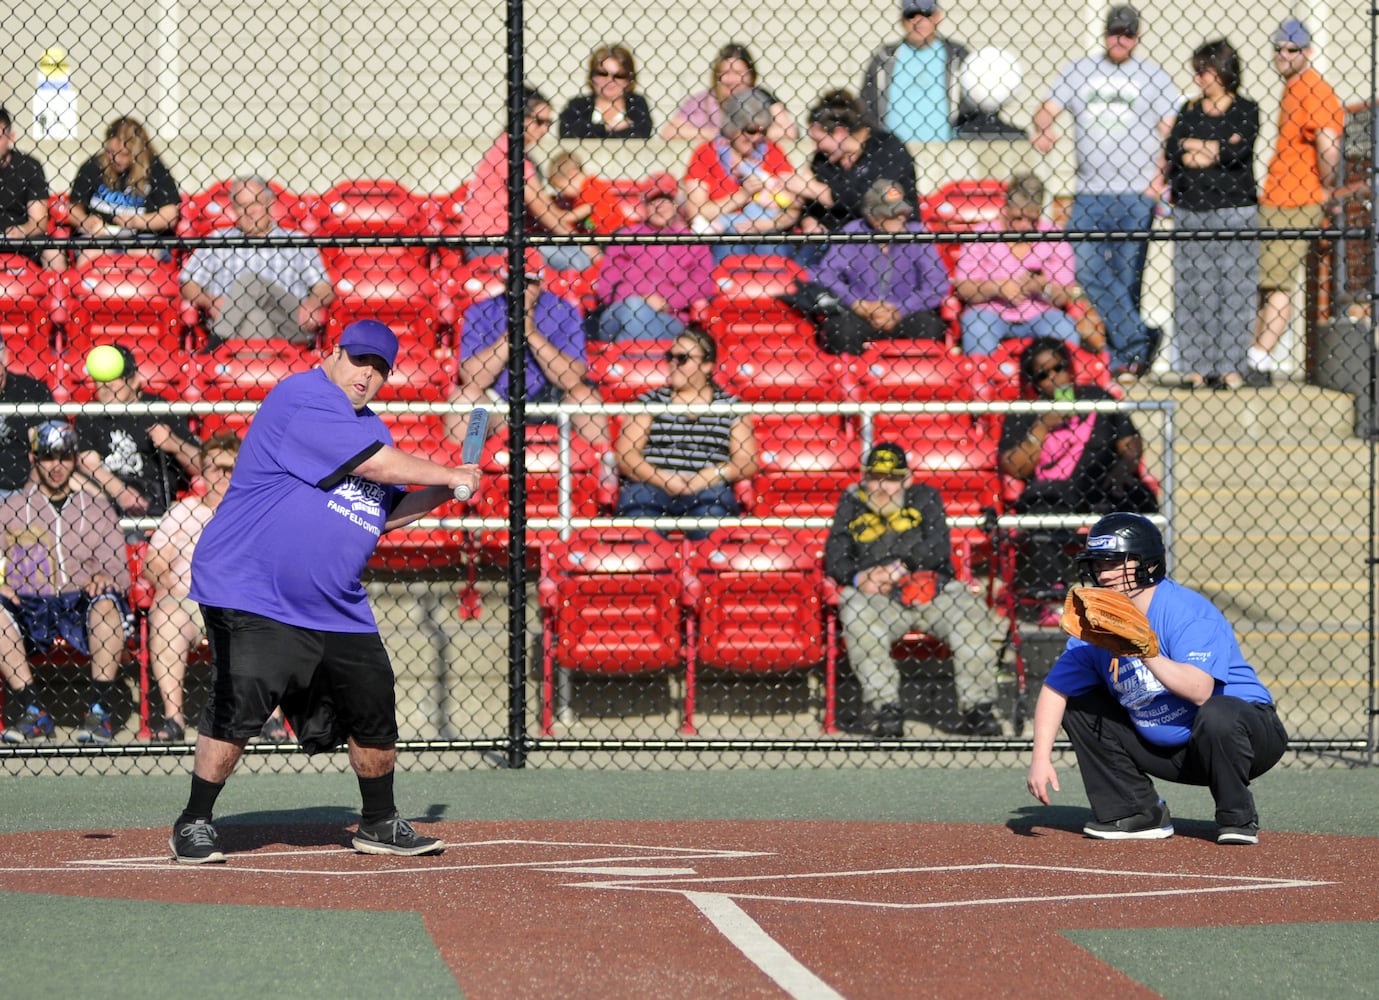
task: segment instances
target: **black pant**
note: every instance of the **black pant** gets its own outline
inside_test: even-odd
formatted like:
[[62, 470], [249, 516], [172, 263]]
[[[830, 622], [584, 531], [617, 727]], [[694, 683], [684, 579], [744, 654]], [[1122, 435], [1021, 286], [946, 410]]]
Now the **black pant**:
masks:
[[1075, 750], [1088, 800], [1098, 822], [1111, 822], [1150, 808], [1160, 799], [1150, 776], [1181, 783], [1208, 786], [1216, 804], [1216, 823], [1221, 826], [1245, 826], [1258, 821], [1249, 782], [1271, 769], [1282, 758], [1288, 738], [1274, 706], [1221, 695], [1211, 697], [1199, 708], [1187, 743], [1179, 747], [1162, 747], [1147, 742], [1138, 734], [1125, 708], [1105, 689], [1068, 699], [1063, 724]]
[[821, 347], [826, 353], [841, 354], [861, 354], [868, 341], [892, 339], [943, 340], [945, 333], [945, 324], [936, 309], [906, 314], [891, 331], [881, 331], [872, 326], [869, 322], [851, 311], [843, 312], [823, 320], [819, 330]]

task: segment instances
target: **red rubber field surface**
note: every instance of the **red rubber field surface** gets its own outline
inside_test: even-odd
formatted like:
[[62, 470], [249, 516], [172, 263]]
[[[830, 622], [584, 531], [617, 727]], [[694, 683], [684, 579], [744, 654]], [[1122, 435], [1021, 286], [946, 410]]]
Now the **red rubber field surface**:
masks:
[[1059, 935], [1062, 930], [1371, 920], [1379, 893], [1379, 840], [1267, 832], [1257, 848], [1227, 848], [1185, 835], [1161, 842], [1100, 843], [1070, 831], [974, 825], [692, 821], [688, 822], [437, 823], [423, 828], [451, 843], [441, 856], [401, 860], [358, 855], [348, 848], [348, 832], [334, 827], [221, 827], [228, 864], [178, 867], [169, 860], [166, 829], [48, 832], [0, 836], [0, 890], [189, 903], [262, 904], [271, 897], [301, 908], [419, 911], [466, 998], [481, 1000], [526, 996], [627, 998], [985, 996], [1155, 996]]

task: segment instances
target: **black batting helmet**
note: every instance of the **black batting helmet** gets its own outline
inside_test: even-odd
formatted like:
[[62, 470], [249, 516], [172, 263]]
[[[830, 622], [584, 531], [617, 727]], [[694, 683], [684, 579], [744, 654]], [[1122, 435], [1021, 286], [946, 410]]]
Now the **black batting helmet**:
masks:
[[1159, 529], [1146, 517], [1132, 513], [1119, 512], [1105, 515], [1091, 527], [1083, 550], [1076, 558], [1079, 578], [1086, 584], [1096, 583], [1092, 563], [1118, 559], [1125, 561], [1132, 558], [1136, 560], [1135, 583], [1140, 589], [1163, 580], [1166, 573], [1165, 545]]

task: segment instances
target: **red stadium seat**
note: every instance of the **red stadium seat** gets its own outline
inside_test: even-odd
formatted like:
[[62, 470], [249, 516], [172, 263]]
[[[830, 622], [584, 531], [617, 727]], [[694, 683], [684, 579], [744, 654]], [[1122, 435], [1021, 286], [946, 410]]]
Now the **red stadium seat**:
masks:
[[718, 371], [720, 382], [731, 392], [746, 401], [788, 402], [793, 401], [846, 401], [852, 398], [854, 390], [845, 361], [838, 356], [825, 353], [816, 346], [812, 338], [802, 341], [793, 336], [763, 334], [753, 339], [724, 347], [720, 345]]
[[327, 270], [337, 295], [328, 312], [326, 339], [333, 343], [344, 326], [358, 319], [377, 319], [390, 325], [401, 341], [412, 340], [429, 348], [438, 346], [439, 314], [437, 307], [437, 290], [423, 251], [407, 248], [336, 248], [324, 251]]
[[333, 186], [316, 199], [314, 207], [321, 236], [418, 236], [435, 235], [439, 230], [437, 216], [438, 206], [428, 197], [413, 192], [400, 183], [389, 180], [346, 180]]
[[67, 287], [68, 318], [61, 341], [62, 357], [68, 380], [79, 382], [84, 378], [83, 360], [89, 349], [100, 344], [117, 343], [130, 349], [139, 361], [140, 373], [150, 390], [186, 388], [191, 381], [191, 362], [183, 342], [178, 271], [171, 263], [159, 262], [146, 255], [105, 255], [84, 266], [62, 273]]
[[507, 275], [506, 259], [499, 257], [484, 257], [470, 262], [450, 261], [443, 255], [436, 268], [437, 305], [440, 322], [447, 328], [458, 329], [465, 310], [477, 302], [505, 294]]
[[682, 545], [643, 528], [585, 530], [543, 548], [538, 591], [542, 613], [541, 732], [551, 735], [556, 714], [557, 670], [608, 676], [630, 675], [672, 670], [686, 663], [682, 619], [684, 581]]
[[652, 389], [664, 387], [667, 383], [669, 371], [665, 358], [668, 344], [661, 340], [631, 340], [601, 345], [589, 352], [588, 377], [599, 387], [600, 395], [605, 402], [630, 402]]
[[926, 341], [883, 340], [871, 343], [853, 364], [863, 399], [909, 401], [968, 401], [978, 398], [974, 380], [978, 366], [972, 358], [949, 353], [942, 344]]
[[730, 257], [717, 265], [714, 272], [714, 279], [717, 290], [717, 298], [727, 301], [748, 301], [773, 300], [780, 295], [793, 291], [798, 283], [808, 279], [807, 270], [789, 258], [776, 255], [743, 254]]
[[755, 529], [729, 529], [716, 532], [702, 543], [688, 545], [686, 609], [694, 614], [687, 665], [683, 733], [693, 736], [697, 669], [704, 668], [744, 674], [767, 674], [825, 667], [825, 732], [832, 730], [836, 687], [836, 658], [828, 654], [832, 643], [823, 606], [822, 546], [818, 533]]
[[751, 480], [754, 515], [765, 517], [832, 517], [841, 492], [860, 480], [860, 444], [851, 422], [834, 415], [762, 415], [755, 418], [754, 427], [757, 442], [759, 471]]
[[53, 388], [60, 386], [57, 355], [53, 343], [54, 330], [51, 318], [55, 300], [56, 272], [42, 270], [27, 258], [17, 255], [0, 255], [0, 335], [8, 352], [10, 369], [43, 381]]

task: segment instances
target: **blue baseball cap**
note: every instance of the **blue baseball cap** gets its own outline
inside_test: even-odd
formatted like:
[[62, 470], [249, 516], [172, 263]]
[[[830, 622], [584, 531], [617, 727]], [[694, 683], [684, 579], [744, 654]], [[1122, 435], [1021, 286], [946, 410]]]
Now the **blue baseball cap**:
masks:
[[1272, 37], [1272, 42], [1276, 44], [1291, 44], [1303, 49], [1311, 47], [1312, 38], [1306, 26], [1299, 20], [1295, 18], [1290, 18], [1283, 21]]
[[399, 347], [398, 338], [387, 324], [370, 319], [356, 321], [345, 327], [340, 336], [338, 346], [354, 357], [370, 354], [378, 356], [386, 362], [390, 370], [394, 367]]
[[76, 456], [78, 449], [76, 434], [72, 426], [65, 421], [55, 420], [48, 420], [32, 428], [29, 433], [30, 439], [30, 451], [39, 458], [61, 455]]

